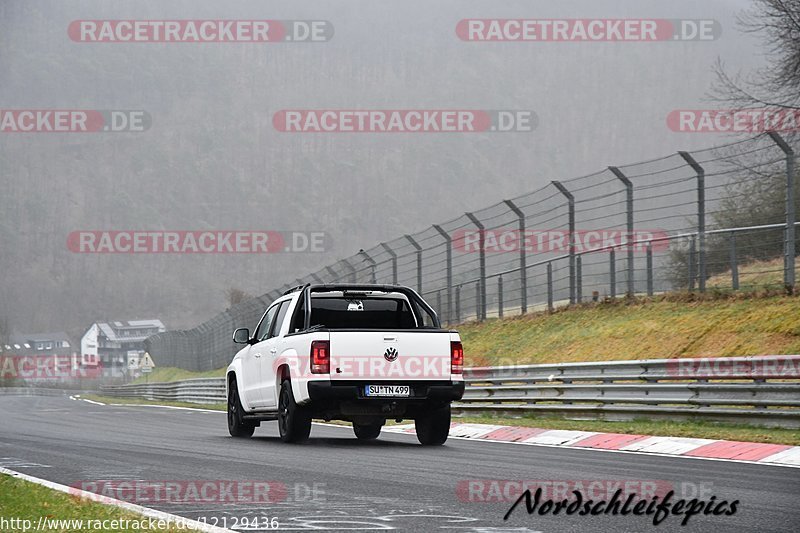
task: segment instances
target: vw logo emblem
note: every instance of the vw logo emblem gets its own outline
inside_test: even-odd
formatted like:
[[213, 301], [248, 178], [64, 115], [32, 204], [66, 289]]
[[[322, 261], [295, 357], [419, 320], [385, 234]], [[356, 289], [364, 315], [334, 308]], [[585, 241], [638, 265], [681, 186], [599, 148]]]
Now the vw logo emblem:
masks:
[[390, 348], [387, 348], [384, 354], [384, 358], [389, 362], [391, 362], [395, 361], [398, 357], [398, 353], [396, 349], [392, 347], [388, 347]]

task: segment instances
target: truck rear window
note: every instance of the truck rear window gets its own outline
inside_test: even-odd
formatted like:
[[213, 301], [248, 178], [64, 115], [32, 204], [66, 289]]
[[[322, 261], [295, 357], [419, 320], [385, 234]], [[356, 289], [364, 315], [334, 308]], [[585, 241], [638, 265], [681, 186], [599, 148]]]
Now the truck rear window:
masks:
[[412, 329], [418, 327], [415, 320], [414, 315], [407, 301], [401, 298], [378, 298], [360, 297], [356, 299], [349, 299], [342, 297], [330, 297], [326, 298], [312, 298], [311, 326], [320, 325], [333, 329]]

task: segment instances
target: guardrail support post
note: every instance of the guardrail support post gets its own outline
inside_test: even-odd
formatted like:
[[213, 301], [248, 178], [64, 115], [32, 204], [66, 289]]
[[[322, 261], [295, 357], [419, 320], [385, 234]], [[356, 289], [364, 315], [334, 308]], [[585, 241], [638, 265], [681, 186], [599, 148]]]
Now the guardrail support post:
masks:
[[609, 272], [610, 294], [611, 298], [616, 298], [616, 256], [615, 249], [611, 247], [609, 255]]
[[689, 255], [688, 264], [688, 290], [693, 291], [695, 287], [695, 272], [696, 250], [696, 239], [693, 235], [690, 239]]
[[367, 263], [369, 264], [370, 268], [370, 275], [371, 283], [375, 284], [377, 283], [376, 270], [376, 262], [372, 258], [364, 249], [360, 249], [358, 254], [362, 256]]
[[553, 185], [566, 197], [568, 204], [569, 250], [569, 278], [570, 294], [569, 298], [570, 304], [574, 304], [576, 299], [576, 288], [575, 235], [575, 217], [574, 196], [558, 181], [552, 181]]
[[391, 258], [392, 268], [392, 283], [396, 285], [398, 284], [398, 274], [397, 255], [388, 244], [382, 242], [380, 244], [383, 249], [389, 254]]
[[433, 228], [445, 239], [446, 251], [446, 277], [447, 297], [446, 318], [446, 322], [450, 323], [452, 319], [452, 295], [453, 290], [452, 267], [452, 239], [449, 233], [445, 231], [438, 225], [433, 225]]
[[547, 305], [548, 311], [552, 312], [554, 310], [553, 303], [553, 282], [552, 263], [548, 261], [547, 266]]
[[486, 269], [485, 246], [485, 229], [483, 225], [473, 213], [464, 213], [479, 230], [479, 301], [480, 305], [478, 315], [479, 320], [485, 320], [486, 316]]
[[625, 185], [626, 191], [627, 236], [626, 240], [627, 248], [627, 292], [629, 297], [633, 297], [634, 293], [634, 251], [633, 247], [634, 239], [634, 214], [633, 183], [616, 167], [610, 166], [609, 170]]
[[323, 284], [323, 281], [317, 274], [313, 273], [309, 276], [318, 284]]
[[652, 246], [652, 242], [648, 241], [646, 248], [646, 258], [647, 280], [647, 296], [653, 296], [654, 292], [653, 287], [653, 263]]
[[732, 282], [732, 286], [733, 290], [738, 290], [739, 286], [738, 263], [736, 245], [736, 236], [735, 232], [730, 232], [730, 265]]
[[696, 173], [697, 177], [697, 199], [698, 207], [697, 224], [699, 252], [698, 269], [698, 283], [700, 292], [705, 292], [706, 284], [706, 250], [705, 217], [705, 171], [688, 152], [682, 151], [678, 151], [679, 154]]
[[580, 255], [576, 257], [576, 299], [577, 303], [582, 303], [582, 258]]
[[504, 304], [503, 297], [503, 280], [502, 276], [498, 276], [498, 317], [503, 319], [503, 308]]
[[793, 294], [795, 286], [795, 260], [796, 252], [795, 248], [796, 230], [795, 226], [796, 218], [794, 191], [795, 187], [794, 156], [794, 151], [777, 132], [772, 131], [768, 134], [774, 142], [783, 150], [786, 155], [786, 221], [784, 255], [784, 283], [786, 290], [789, 294]]
[[417, 268], [417, 291], [421, 296], [423, 283], [422, 280], [422, 248], [410, 235], [406, 234], [404, 236], [415, 249]]
[[518, 237], [519, 255], [520, 281], [521, 303], [521, 314], [527, 313], [527, 272], [526, 259], [527, 251], [525, 247], [525, 233], [526, 229], [524, 212], [518, 208], [514, 202], [510, 200], [504, 200], [504, 202], [515, 214], [518, 218], [518, 229], [519, 233]]

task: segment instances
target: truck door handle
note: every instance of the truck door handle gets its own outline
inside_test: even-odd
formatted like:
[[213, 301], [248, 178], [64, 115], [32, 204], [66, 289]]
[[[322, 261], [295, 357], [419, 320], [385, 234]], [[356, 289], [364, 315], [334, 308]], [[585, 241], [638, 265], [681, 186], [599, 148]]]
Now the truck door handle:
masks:
[[270, 353], [274, 355], [275, 354], [277, 353], [277, 349], [275, 348], [271, 348], [270, 351]]
[[255, 358], [259, 358], [263, 355], [260, 353], [255, 353], [254, 356]]

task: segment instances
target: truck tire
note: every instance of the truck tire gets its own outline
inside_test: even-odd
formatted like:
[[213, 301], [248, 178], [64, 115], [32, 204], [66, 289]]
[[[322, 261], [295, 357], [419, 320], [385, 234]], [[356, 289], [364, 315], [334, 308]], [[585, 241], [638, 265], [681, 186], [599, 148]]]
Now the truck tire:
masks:
[[281, 441], [289, 443], [305, 441], [309, 437], [311, 428], [311, 417], [305, 408], [296, 404], [293, 394], [290, 380], [285, 380], [281, 386], [278, 409], [279, 413], [278, 423]]
[[415, 419], [415, 427], [417, 438], [422, 445], [428, 445], [432, 446], [441, 445], [447, 440], [449, 433], [451, 418], [451, 409], [449, 404], [445, 406], [434, 410], [424, 416], [419, 417]]
[[248, 438], [253, 435], [255, 428], [255, 424], [244, 422], [242, 418], [244, 412], [241, 404], [235, 379], [232, 379], [229, 386], [227, 408], [227, 419], [229, 432], [231, 436], [239, 438]]
[[356, 437], [360, 440], [375, 440], [380, 434], [383, 424], [382, 422], [377, 422], [372, 424], [353, 424], [353, 429]]

